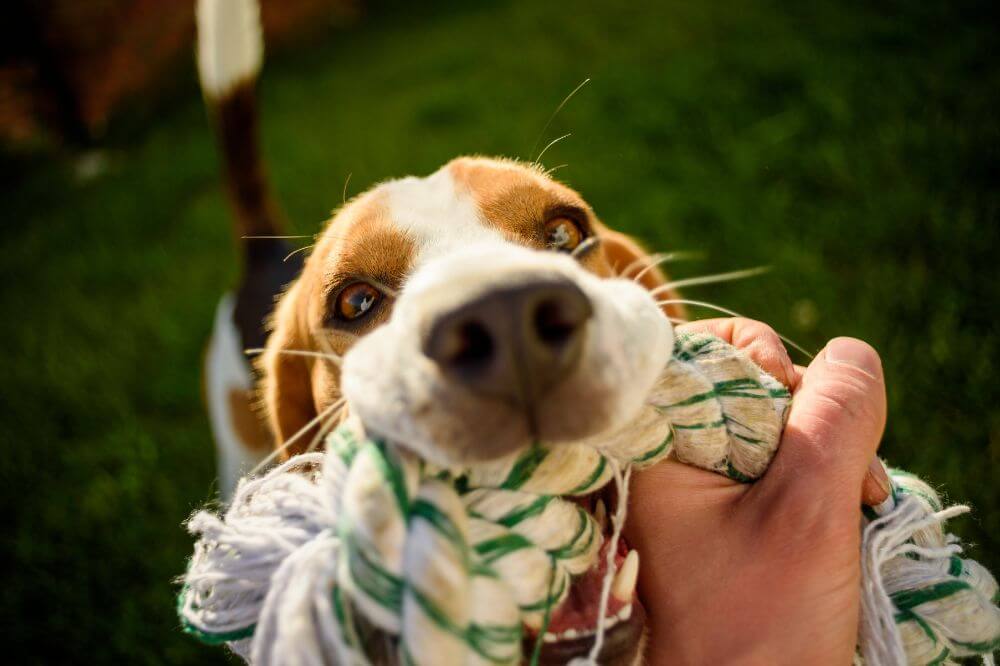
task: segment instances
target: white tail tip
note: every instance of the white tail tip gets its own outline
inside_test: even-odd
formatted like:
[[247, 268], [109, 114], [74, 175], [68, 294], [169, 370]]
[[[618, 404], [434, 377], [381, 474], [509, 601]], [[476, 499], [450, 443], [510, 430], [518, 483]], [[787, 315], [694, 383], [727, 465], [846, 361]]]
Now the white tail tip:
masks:
[[263, 54], [263, 43], [258, 0], [198, 0], [196, 9], [197, 31], [197, 55], [199, 74], [202, 87], [206, 94], [214, 98], [222, 97], [240, 83], [255, 77], [261, 66]]

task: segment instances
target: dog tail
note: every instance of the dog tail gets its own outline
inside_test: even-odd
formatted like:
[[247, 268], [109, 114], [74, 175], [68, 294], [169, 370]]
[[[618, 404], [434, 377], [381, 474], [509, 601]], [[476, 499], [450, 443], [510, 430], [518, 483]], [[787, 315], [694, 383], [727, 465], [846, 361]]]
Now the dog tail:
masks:
[[256, 84], [263, 60], [263, 41], [258, 0], [197, 0], [196, 15], [198, 32], [197, 55], [199, 78], [210, 117], [218, 138], [224, 178], [234, 216], [236, 241], [242, 255], [243, 268], [241, 282], [236, 294], [234, 319], [245, 347], [261, 347], [266, 339], [265, 323], [282, 288], [297, 275], [301, 262], [284, 262], [292, 247], [285, 238], [277, 238], [285, 234], [284, 217], [272, 194], [260, 148]]
[[286, 260], [293, 248], [285, 238], [285, 220], [269, 186], [260, 147], [256, 84], [263, 60], [263, 39], [258, 0], [197, 0], [196, 8], [198, 73], [205, 101], [218, 141], [224, 179], [234, 219], [234, 233], [241, 257], [241, 275], [234, 293], [224, 294], [217, 308], [211, 341], [207, 349], [204, 372], [205, 395], [217, 451], [222, 498], [228, 498], [240, 474], [248, 472], [273, 446], [270, 435], [255, 410], [254, 371], [243, 350], [265, 346], [267, 327], [278, 294], [301, 270], [301, 253]]
[[197, 58], [200, 83], [219, 140], [226, 183], [236, 215], [238, 237], [280, 235], [283, 225], [270, 193], [263, 167], [258, 138], [258, 114], [255, 88], [263, 57], [263, 41], [257, 0], [197, 0], [197, 21], [198, 31]]

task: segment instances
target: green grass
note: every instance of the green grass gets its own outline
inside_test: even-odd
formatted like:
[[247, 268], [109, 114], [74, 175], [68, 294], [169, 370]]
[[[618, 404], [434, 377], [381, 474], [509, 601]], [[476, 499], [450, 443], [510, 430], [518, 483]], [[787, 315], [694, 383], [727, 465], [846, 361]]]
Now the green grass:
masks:
[[[1000, 75], [992, 62], [997, 37], [989, 11], [967, 3], [920, 9], [917, 3], [795, 3], [795, 10], [766, 3], [664, 3], [621, 11], [522, 1], [439, 9], [430, 17], [381, 7], [351, 29], [333, 32], [319, 45], [279, 54], [268, 62], [262, 89], [264, 142], [277, 189], [298, 232], [313, 233], [338, 202], [348, 173], [352, 193], [390, 176], [429, 172], [459, 152], [526, 156], [554, 107], [585, 76], [593, 80], [557, 117], [542, 142], [571, 131], [543, 160], [590, 201], [608, 223], [642, 237], [653, 249], [702, 251], [704, 260], [675, 266], [679, 277], [769, 263], [773, 273], [746, 283], [689, 292], [764, 320], [814, 350], [834, 335], [855, 335], [871, 342], [884, 354], [891, 414], [883, 451], [892, 462], [925, 476], [977, 512], [953, 523], [977, 557], [1000, 570], [1000, 500], [995, 471], [1000, 460], [1000, 352], [997, 329], [1000, 184]], [[110, 171], [93, 182], [77, 183], [66, 158], [5, 166], [4, 215], [0, 265], [0, 335], [4, 348], [0, 397], [0, 495], [5, 511], [0, 618], [8, 648], [46, 662], [143, 663], [221, 662], [223, 655], [179, 634], [174, 614], [172, 577], [181, 572], [191, 543], [179, 524], [214, 491], [212, 444], [199, 396], [199, 363], [217, 296], [236, 274], [226, 207], [217, 179], [214, 146], [191, 78], [181, 100], [141, 128], [109, 142]]]

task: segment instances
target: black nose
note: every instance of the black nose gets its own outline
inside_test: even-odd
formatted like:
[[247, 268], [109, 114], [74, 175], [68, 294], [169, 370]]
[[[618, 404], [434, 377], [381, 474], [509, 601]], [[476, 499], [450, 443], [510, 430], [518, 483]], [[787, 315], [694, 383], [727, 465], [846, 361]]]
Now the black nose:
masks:
[[518, 285], [493, 289], [438, 316], [432, 323], [424, 342], [424, 353], [438, 363], [444, 372], [476, 394], [503, 399], [533, 409], [534, 400], [569, 374], [579, 361], [587, 322], [592, 314], [592, 306], [585, 294], [575, 284], [560, 278], [547, 278]]

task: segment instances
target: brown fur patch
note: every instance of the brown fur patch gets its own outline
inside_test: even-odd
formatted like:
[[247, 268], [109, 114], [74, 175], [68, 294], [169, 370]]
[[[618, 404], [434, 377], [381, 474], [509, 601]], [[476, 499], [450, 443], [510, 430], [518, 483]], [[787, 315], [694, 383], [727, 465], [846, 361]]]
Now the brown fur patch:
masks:
[[260, 154], [259, 137], [259, 123], [254, 80], [242, 82], [223, 98], [210, 107], [214, 114], [225, 170], [226, 185], [236, 216], [237, 226], [236, 237], [278, 235], [282, 233], [284, 226], [281, 215], [270, 191]]
[[356, 338], [385, 320], [391, 311], [392, 294], [386, 294], [377, 310], [358, 325], [329, 326], [338, 291], [356, 280], [371, 279], [392, 290], [398, 289], [411, 267], [414, 251], [414, 243], [394, 227], [382, 197], [376, 190], [349, 203], [330, 222], [305, 265], [301, 278], [281, 299], [273, 321], [273, 331], [261, 363], [265, 375], [262, 399], [278, 444], [297, 437], [285, 454], [293, 455], [308, 448], [319, 429], [315, 426], [299, 434], [309, 422], [339, 399], [339, 368], [336, 363], [319, 358], [299, 356], [283, 352], [301, 351], [325, 353], [342, 357]]
[[369, 277], [395, 289], [400, 286], [411, 267], [415, 249], [413, 241], [398, 230], [394, 225], [382, 196], [374, 193], [352, 204], [336, 216], [329, 226], [314, 255], [323, 264], [319, 267], [323, 275], [322, 284], [327, 289], [338, 286], [339, 281], [360, 277]]
[[241, 442], [246, 445], [248, 450], [256, 452], [265, 452], [273, 448], [273, 440], [253, 407], [254, 392], [237, 389], [229, 389], [227, 396], [228, 406], [232, 424]]
[[[649, 256], [638, 243], [624, 234], [610, 230], [601, 222], [581, 196], [570, 188], [545, 176], [536, 168], [511, 161], [464, 157], [451, 161], [448, 167], [456, 183], [471, 194], [487, 220], [503, 231], [511, 240], [539, 248], [544, 248], [544, 236], [541, 226], [544, 221], [568, 209], [581, 213], [590, 232], [602, 239], [600, 250], [589, 254], [580, 261], [586, 268], [603, 277], [622, 275], [622, 271], [632, 266], [626, 278], [637, 274], [648, 265], [642, 262]], [[642, 273], [639, 282], [649, 290], [665, 285], [667, 278], [658, 266]], [[687, 315], [683, 306], [672, 304], [663, 308], [670, 317], [683, 318]], [[675, 291], [666, 291], [660, 300], [678, 297]]]
[[[281, 299], [273, 320], [273, 331], [260, 365], [264, 372], [263, 402], [278, 444], [298, 436], [286, 453], [290, 455], [306, 450], [318, 429], [298, 434], [309, 422], [339, 398], [339, 367], [322, 359], [290, 355], [284, 351], [322, 352], [343, 356], [356, 338], [384, 321], [390, 314], [392, 297], [386, 297], [378, 310], [357, 325], [326, 325], [339, 290], [357, 279], [373, 279], [392, 290], [398, 290], [411, 270], [415, 243], [394, 225], [382, 193], [377, 188], [353, 200], [333, 217], [306, 263], [300, 278]], [[455, 159], [447, 166], [457, 187], [471, 194], [486, 220], [513, 242], [540, 249], [545, 246], [543, 226], [548, 218], [570, 212], [592, 233], [603, 241], [580, 259], [583, 266], [600, 276], [613, 276], [633, 262], [647, 256], [633, 240], [604, 226], [580, 195], [568, 187], [545, 177], [537, 168], [511, 161], [472, 157]], [[666, 282], [659, 269], [650, 270], [642, 279], [643, 285], [651, 289]], [[678, 308], [668, 308], [668, 314], [680, 317]]]
[[544, 176], [536, 169], [515, 162], [482, 158], [459, 158], [449, 163], [448, 168], [457, 186], [471, 194], [487, 221], [501, 231], [512, 241], [532, 247], [543, 248], [545, 244], [542, 224], [557, 211], [568, 208], [580, 209], [588, 219], [594, 217], [585, 201], [573, 190]]

